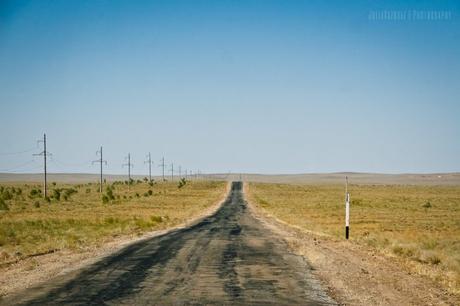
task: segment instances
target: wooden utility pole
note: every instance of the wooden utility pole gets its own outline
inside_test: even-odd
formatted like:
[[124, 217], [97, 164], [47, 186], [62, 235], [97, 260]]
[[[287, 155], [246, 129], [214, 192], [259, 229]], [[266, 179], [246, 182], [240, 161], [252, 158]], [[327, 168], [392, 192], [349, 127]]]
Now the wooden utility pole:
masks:
[[171, 181], [175, 180], [174, 179], [174, 166], [172, 162], [171, 165], [171, 169], [170, 167], [171, 175]]
[[128, 168], [128, 190], [130, 190], [131, 180], [131, 173], [130, 171], [132, 166], [133, 168], [133, 164], [131, 163], [130, 154], [129, 152], [127, 157], [128, 163], [126, 164], [121, 165], [123, 166], [127, 166]]
[[164, 156], [161, 160], [161, 163], [162, 164], [158, 165], [162, 167], [162, 180], [165, 181], [165, 167]]
[[104, 162], [107, 166], [107, 161], [103, 160], [103, 148], [101, 145], [100, 150], [99, 149], [96, 153], [96, 155], [98, 155], [101, 157], [97, 160], [92, 162], [93, 164], [96, 163], [100, 163], [100, 193], [104, 192], [103, 191], [103, 166]]
[[44, 147], [44, 148], [42, 152], [37, 154], [32, 154], [35, 156], [43, 156], [44, 160], [44, 181], [43, 194], [44, 198], [47, 198], [47, 155], [51, 155], [51, 153], [47, 152], [46, 135], [44, 132], [43, 139], [38, 141], [39, 143], [42, 142]]
[[143, 163], [148, 163], [149, 165], [149, 182], [153, 181], [152, 180], [151, 175], [151, 167], [153, 163], [151, 160], [151, 154], [150, 151], [147, 157], [149, 159]]

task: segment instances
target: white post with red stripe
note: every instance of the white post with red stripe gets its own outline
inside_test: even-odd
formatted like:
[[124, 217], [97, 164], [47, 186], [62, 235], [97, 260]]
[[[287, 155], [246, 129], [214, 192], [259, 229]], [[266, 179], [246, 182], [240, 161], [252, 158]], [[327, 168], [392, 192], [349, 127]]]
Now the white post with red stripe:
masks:
[[350, 217], [349, 219], [350, 207], [350, 195], [348, 191], [348, 177], [346, 177], [346, 190], [345, 209], [345, 236], [348, 241], [349, 237], [349, 225]]

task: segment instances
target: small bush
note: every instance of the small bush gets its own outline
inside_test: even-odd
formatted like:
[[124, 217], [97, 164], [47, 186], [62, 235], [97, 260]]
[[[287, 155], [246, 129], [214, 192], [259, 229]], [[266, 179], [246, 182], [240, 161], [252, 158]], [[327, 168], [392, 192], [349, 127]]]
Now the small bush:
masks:
[[139, 193], [136, 193], [135, 195], [138, 199], [140, 197]]
[[153, 195], [153, 191], [152, 190], [148, 190], [148, 193], [151, 197]]
[[441, 263], [441, 259], [439, 257], [435, 255], [432, 255], [427, 258], [428, 263], [429, 263], [433, 265], [437, 265]]
[[40, 208], [40, 202], [39, 201], [35, 201], [34, 203], [34, 207], [36, 208]]
[[149, 196], [148, 192], [146, 192], [142, 195], [145, 197], [148, 197]]
[[424, 208], [431, 208], [432, 206], [430, 202], [431, 201], [427, 201], [426, 203], [422, 205]]
[[89, 188], [87, 188], [86, 191], [87, 194], [91, 193], [91, 189]]
[[154, 222], [159, 223], [163, 222], [163, 218], [160, 216], [156, 216], [154, 215], [150, 217], [151, 221]]
[[35, 189], [35, 188], [31, 190], [29, 194], [30, 197], [33, 198], [41, 195], [41, 190], [39, 189]]
[[107, 195], [103, 195], [102, 198], [102, 200], [103, 204], [107, 204], [109, 201], [109, 197], [108, 199]]
[[5, 190], [2, 194], [2, 199], [6, 201], [7, 200], [11, 200], [13, 197], [12, 191], [11, 193], [9, 190]]
[[186, 182], [185, 178], [183, 178], [179, 181], [178, 186], [179, 189], [185, 186], [187, 182]]
[[9, 207], [5, 201], [1, 198], [0, 199], [0, 210], [3, 210], [8, 211], [9, 209]]
[[108, 217], [106, 218], [105, 218], [104, 222], [107, 224], [113, 224], [119, 222], [119, 219], [117, 218], [112, 217]]
[[107, 196], [109, 200], [114, 200], [115, 198], [114, 193], [113, 195], [113, 190], [109, 185], [106, 189], [106, 196]]
[[62, 192], [58, 189], [54, 189], [53, 192], [53, 198], [58, 201], [60, 201], [61, 193]]

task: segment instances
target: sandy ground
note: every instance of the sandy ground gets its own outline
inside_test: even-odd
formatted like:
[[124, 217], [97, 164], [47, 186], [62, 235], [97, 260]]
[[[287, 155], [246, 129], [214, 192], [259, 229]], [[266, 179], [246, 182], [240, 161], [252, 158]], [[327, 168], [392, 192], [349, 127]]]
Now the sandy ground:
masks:
[[249, 203], [248, 207], [266, 227], [284, 237], [293, 252], [302, 256], [312, 265], [315, 274], [328, 286], [330, 294], [341, 304], [346, 305], [460, 305], [460, 297], [449, 293], [428, 278], [412, 273], [395, 258], [391, 258], [370, 249], [345, 241], [336, 241], [330, 237], [311, 232], [289, 225], [259, 209]]
[[132, 244], [166, 234], [170, 232], [188, 227], [215, 213], [223, 204], [230, 189], [231, 184], [229, 183], [218, 201], [200, 215], [180, 225], [165, 230], [155, 231], [139, 236], [126, 236], [111, 240], [97, 248], [90, 248], [77, 252], [65, 250], [54, 253], [31, 257], [14, 264], [0, 268], [0, 299], [11, 294], [47, 281], [57, 276], [63, 275], [90, 265]]

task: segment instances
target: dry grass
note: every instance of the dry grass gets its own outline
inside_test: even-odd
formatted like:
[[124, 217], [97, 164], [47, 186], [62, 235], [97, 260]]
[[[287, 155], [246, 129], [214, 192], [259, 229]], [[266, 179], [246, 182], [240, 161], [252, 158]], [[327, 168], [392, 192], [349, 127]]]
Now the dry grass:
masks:
[[[413, 270], [429, 276], [446, 286], [453, 292], [460, 293], [460, 186], [419, 186], [397, 185], [351, 185], [351, 242], [363, 244], [400, 258]], [[312, 231], [329, 235], [336, 239], [344, 239], [344, 186], [336, 185], [299, 185], [250, 183], [249, 200], [284, 222]]]
[[34, 184], [3, 184], [0, 189], [0, 265], [30, 256], [65, 249], [82, 249], [96, 246], [118, 236], [136, 234], [141, 234], [147, 231], [162, 229], [178, 225], [198, 215], [217, 201], [225, 190], [225, 182], [194, 181], [188, 182], [183, 188], [178, 188], [178, 182], [164, 182], [149, 184], [143, 181], [138, 181], [131, 184], [129, 192], [127, 182], [115, 182], [106, 185], [103, 197], [98, 191], [100, 186], [91, 183], [75, 185], [63, 184], [50, 184], [49, 201], [42, 198], [40, 193], [36, 194], [42, 185]]

